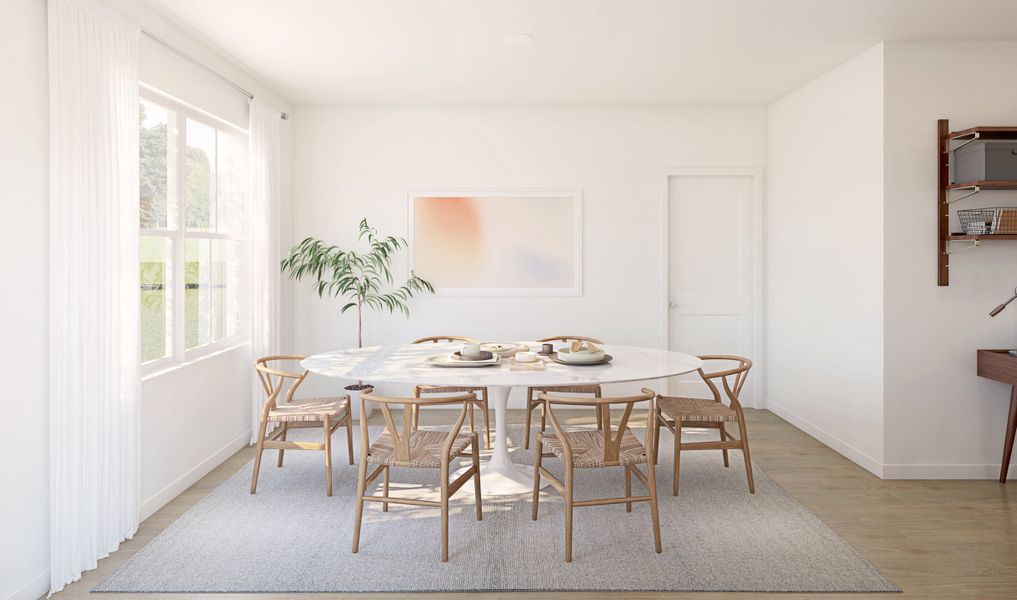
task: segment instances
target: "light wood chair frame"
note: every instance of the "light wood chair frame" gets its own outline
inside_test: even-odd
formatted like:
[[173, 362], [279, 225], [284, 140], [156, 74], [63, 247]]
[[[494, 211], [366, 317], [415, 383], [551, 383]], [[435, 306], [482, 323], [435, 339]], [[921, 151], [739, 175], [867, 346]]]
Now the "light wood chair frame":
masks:
[[[323, 451], [325, 455], [326, 481], [326, 494], [331, 497], [333, 491], [332, 454], [331, 436], [341, 425], [346, 427], [349, 465], [354, 465], [353, 451], [351, 406], [347, 406], [346, 413], [333, 422], [329, 416], [324, 415], [320, 421], [281, 422], [271, 433], [267, 433], [270, 412], [279, 405], [278, 401], [286, 380], [292, 380], [284, 396], [283, 405], [292, 403], [295, 392], [310, 372], [306, 370], [300, 373], [286, 371], [268, 366], [273, 362], [303, 360], [304, 356], [286, 355], [277, 355], [258, 358], [254, 365], [260, 381], [268, 397], [261, 410], [259, 430], [250, 493], [255, 495], [259, 476], [263, 451], [269, 449], [278, 449], [277, 468], [283, 467], [285, 450], [306, 450]], [[289, 429], [322, 427], [324, 436], [323, 443], [318, 443], [286, 440]]]
[[[658, 397], [655, 425], [656, 430], [654, 452], [655, 461], [659, 456], [660, 429], [662, 424], [674, 435], [673, 495], [678, 496], [680, 469], [680, 453], [684, 450], [722, 450], [724, 467], [730, 467], [728, 450], [742, 450], [750, 495], [755, 493], [754, 484], [745, 417], [739, 397], [752, 365], [752, 360], [744, 357], [733, 355], [705, 355], [698, 357], [705, 362], [722, 361], [739, 363], [737, 367], [708, 373], [702, 367], [697, 372], [712, 392], [714, 402], [722, 403], [721, 393], [715, 381], [719, 380], [728, 399], [730, 408], [736, 412], [739, 437], [735, 437], [725, 430], [725, 421], [683, 421], [679, 419], [668, 420], [661, 408], [661, 401], [669, 398], [662, 395]], [[720, 437], [720, 441], [682, 442], [681, 431], [682, 427], [718, 429]]]
[[[483, 413], [485, 437], [485, 448], [491, 449], [491, 435], [489, 411], [489, 396], [488, 387], [449, 386], [438, 386], [416, 385], [414, 389], [414, 397], [421, 398], [425, 394], [463, 393], [472, 392], [480, 392], [480, 395], [475, 402], [470, 402], [468, 411], [469, 427], [471, 432], [475, 431], [474, 406], [476, 405]], [[459, 341], [466, 343], [479, 343], [476, 339], [460, 336], [441, 335], [439, 336], [430, 336], [418, 339], [412, 342], [413, 344], [450, 342]], [[419, 428], [419, 410], [415, 405], [412, 410], [413, 426], [415, 430]]]
[[[602, 397], [602, 390], [600, 385], [596, 384], [588, 385], [566, 386], [546, 386], [528, 387], [527, 392], [524, 449], [528, 449], [530, 437], [533, 410], [539, 406], [541, 410], [541, 431], [546, 431], [546, 405], [538, 396], [542, 392], [581, 394], [591, 394], [595, 400]], [[573, 335], [563, 335], [543, 338], [535, 341], [542, 343], [559, 341], [565, 343], [579, 341], [592, 342], [596, 344], [604, 344], [601, 340], [592, 337]], [[601, 406], [591, 402], [596, 407], [596, 422], [599, 430], [602, 426]]]
[[[462, 395], [427, 398], [403, 398], [378, 396], [372, 393], [360, 394], [361, 414], [365, 414], [366, 402], [374, 402], [380, 406], [386, 425], [386, 433], [391, 437], [396, 456], [393, 466], [421, 467], [410, 462], [410, 440], [414, 431], [411, 427], [411, 407], [461, 404], [462, 408], [455, 423], [444, 441], [440, 463], [440, 501], [433, 501], [391, 496], [389, 492], [390, 470], [391, 465], [381, 464], [368, 474], [371, 441], [366, 418], [360, 421], [361, 447], [352, 549], [353, 554], [358, 552], [364, 506], [365, 502], [382, 503], [382, 512], [388, 512], [388, 504], [395, 504], [441, 508], [440, 528], [441, 562], [448, 562], [448, 537], [449, 499], [472, 478], [474, 483], [474, 500], [477, 521], [483, 520], [478, 439], [477, 432], [470, 432], [470, 442], [464, 450], [452, 456], [452, 448], [466, 418], [468, 405], [476, 400], [475, 394], [471, 392]], [[454, 481], [449, 481], [450, 464], [455, 459], [466, 454], [468, 449], [472, 458], [472, 465]], [[367, 495], [367, 489], [379, 476], [383, 476], [382, 495]], [[390, 408], [397, 404], [402, 410], [402, 427], [397, 427]]]
[[[541, 393], [553, 429], [564, 453], [564, 482], [557, 479], [542, 464], [544, 458], [554, 458], [556, 454], [543, 451], [544, 433], [538, 433], [534, 457], [534, 485], [532, 495], [531, 520], [536, 521], [538, 517], [539, 499], [542, 476], [565, 500], [565, 562], [572, 562], [573, 536], [573, 510], [577, 507], [625, 504], [627, 512], [631, 512], [633, 502], [650, 502], [650, 507], [655, 553], [662, 553], [659, 515], [655, 474], [655, 458], [652, 452], [656, 430], [652, 425], [656, 392], [643, 387], [641, 395], [628, 397], [600, 398], [595, 401], [600, 410], [602, 433], [604, 437], [604, 465], [596, 468], [625, 466], [625, 495], [621, 497], [591, 499], [574, 501], [575, 466], [573, 449], [568, 442], [566, 432], [554, 414], [552, 405], [588, 405], [590, 400]], [[647, 466], [645, 475], [635, 464], [620, 465], [619, 453], [634, 405], [641, 402], [649, 402], [646, 431], [643, 447]], [[616, 430], [612, 424], [610, 407], [615, 404], [625, 405]], [[632, 495], [632, 480], [634, 476], [648, 491], [645, 495]]]

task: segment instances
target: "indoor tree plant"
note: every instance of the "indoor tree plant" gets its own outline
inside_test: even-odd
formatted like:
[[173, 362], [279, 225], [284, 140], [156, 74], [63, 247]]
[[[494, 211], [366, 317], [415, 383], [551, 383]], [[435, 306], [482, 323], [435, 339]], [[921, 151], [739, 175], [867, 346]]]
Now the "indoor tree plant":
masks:
[[[391, 236], [381, 238], [375, 228], [370, 227], [365, 217], [359, 224], [358, 242], [366, 238], [370, 248], [365, 252], [342, 249], [311, 237], [292, 247], [288, 255], [281, 263], [281, 268], [292, 279], [299, 281], [305, 278], [314, 278], [313, 288], [320, 298], [331, 297], [345, 301], [340, 310], [340, 315], [355, 309], [357, 316], [357, 347], [363, 347], [363, 309], [383, 310], [393, 314], [397, 310], [409, 317], [408, 300], [418, 293], [435, 292], [432, 285], [411, 271], [410, 276], [402, 285], [387, 292], [381, 291], [384, 284], [393, 284], [391, 269], [392, 258], [400, 249], [408, 247], [405, 239]], [[351, 394], [351, 408], [354, 418], [359, 418], [358, 393], [373, 386], [359, 382], [344, 388]]]

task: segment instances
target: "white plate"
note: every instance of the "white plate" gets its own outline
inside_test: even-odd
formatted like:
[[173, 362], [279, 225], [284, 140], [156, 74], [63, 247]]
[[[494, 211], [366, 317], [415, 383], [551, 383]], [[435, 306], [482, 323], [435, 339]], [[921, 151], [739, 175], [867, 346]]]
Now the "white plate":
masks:
[[514, 343], [504, 342], [484, 342], [480, 344], [482, 350], [493, 352], [493, 353], [505, 355], [514, 353], [523, 349], [523, 345]]
[[496, 355], [492, 360], [482, 361], [466, 361], [450, 359], [448, 356], [433, 356], [426, 359], [426, 363], [432, 366], [451, 368], [474, 368], [494, 366], [499, 364], [500, 360]]
[[585, 364], [598, 363], [604, 360], [605, 354], [603, 351], [593, 352], [586, 350], [573, 353], [569, 348], [563, 348], [557, 351], [557, 356], [562, 362], [574, 364]]

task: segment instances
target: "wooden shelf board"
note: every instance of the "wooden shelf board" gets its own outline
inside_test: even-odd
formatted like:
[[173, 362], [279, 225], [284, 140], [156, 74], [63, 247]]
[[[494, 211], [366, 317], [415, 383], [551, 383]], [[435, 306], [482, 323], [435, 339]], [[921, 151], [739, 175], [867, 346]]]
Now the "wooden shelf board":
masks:
[[945, 238], [949, 241], [969, 241], [1008, 240], [1017, 240], [1017, 234], [996, 234], [970, 235], [958, 233], [951, 234]]
[[1017, 140], [1017, 126], [978, 126], [946, 134], [947, 139], [952, 141], [969, 137], [973, 137], [977, 133], [980, 139], [1013, 139]]
[[1017, 190], [1017, 180], [980, 180], [978, 181], [953, 183], [947, 186], [949, 190], [969, 188], [977, 186], [985, 190]]

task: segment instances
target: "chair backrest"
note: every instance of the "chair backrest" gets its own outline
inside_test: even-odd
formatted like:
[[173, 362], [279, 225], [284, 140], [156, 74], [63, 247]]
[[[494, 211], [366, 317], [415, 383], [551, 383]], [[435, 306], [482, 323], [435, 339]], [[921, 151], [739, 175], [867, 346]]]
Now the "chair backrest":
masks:
[[584, 336], [570, 335], [560, 335], [558, 336], [553, 336], [535, 340], [538, 342], [552, 342], [559, 341], [565, 343], [580, 341], [592, 342], [596, 344], [603, 344], [604, 342], [596, 338]]
[[[654, 403], [657, 392], [643, 387], [640, 395], [624, 397], [580, 398], [555, 395], [553, 392], [541, 392], [539, 398], [547, 401], [547, 412], [554, 430], [562, 443], [567, 459], [572, 461], [572, 450], [566, 442], [565, 432], [554, 414], [553, 405], [563, 405], [598, 406], [602, 408], [598, 413], [602, 430], [597, 432], [604, 436], [604, 463], [609, 466], [618, 464], [623, 437], [628, 428], [628, 424], [634, 405], [641, 402], [649, 402], [645, 442], [645, 448], [652, 448], [654, 431], [655, 429], [650, 421], [654, 415]], [[612, 422], [611, 411], [612, 405], [623, 405], [624, 409], [616, 427]], [[652, 462], [652, 456], [647, 458]]]
[[722, 402], [720, 391], [715, 382], [719, 380], [732, 406], [740, 410], [739, 396], [752, 366], [752, 361], [744, 357], [733, 355], [704, 355], [698, 357], [706, 363], [728, 362], [737, 364], [733, 367], [710, 372], [706, 372], [707, 364], [699, 369], [699, 374], [711, 390], [715, 401]]
[[308, 375], [310, 371], [295, 372], [287, 371], [277, 367], [274, 363], [303, 360], [304, 356], [286, 355], [276, 355], [257, 358], [254, 364], [259, 379], [268, 397], [263, 407], [263, 417], [267, 417], [268, 412], [275, 408], [279, 403], [279, 399], [283, 389], [287, 387], [287, 380], [290, 380], [282, 402], [287, 403], [292, 402], [294, 394], [299, 386]]
[[452, 342], [457, 341], [475, 343], [479, 341], [472, 338], [460, 336], [453, 336], [445, 335], [443, 336], [431, 336], [418, 339], [412, 342], [414, 344], [428, 343], [429, 342], [433, 343]]
[[[410, 407], [433, 405], [462, 405], [456, 422], [444, 442], [444, 457], [448, 457], [455, 439], [465, 420], [469, 403], [476, 400], [476, 395], [471, 392], [454, 396], [420, 398], [388, 397], [367, 393], [360, 393], [360, 414], [366, 414], [366, 402], [372, 402], [379, 405], [386, 424], [386, 432], [391, 438], [396, 457], [396, 466], [410, 464], [410, 438], [413, 432]], [[367, 419], [360, 419], [361, 437], [361, 460], [366, 460], [370, 444]], [[391, 409], [394, 405], [401, 408], [401, 424], [397, 425]], [[443, 462], [443, 468], [448, 465]]]

